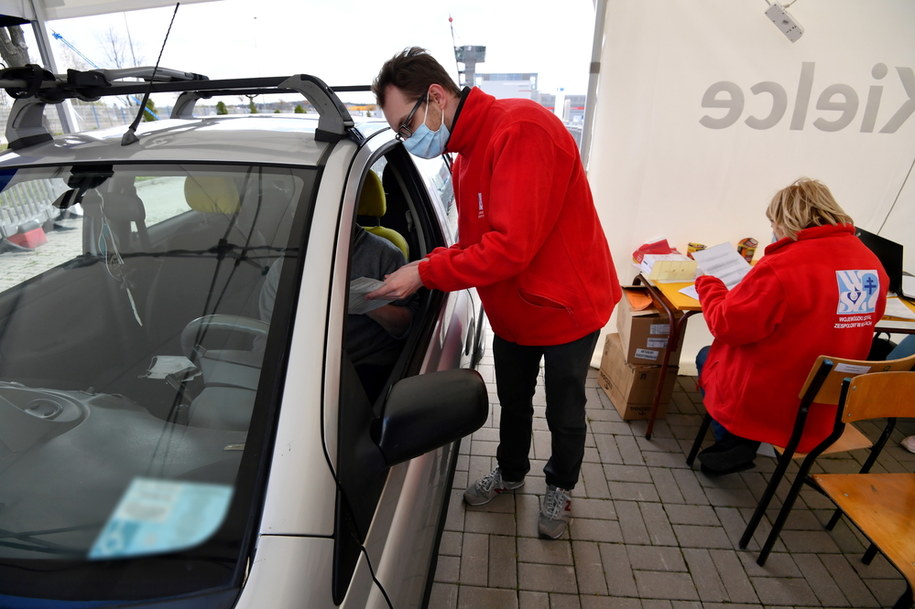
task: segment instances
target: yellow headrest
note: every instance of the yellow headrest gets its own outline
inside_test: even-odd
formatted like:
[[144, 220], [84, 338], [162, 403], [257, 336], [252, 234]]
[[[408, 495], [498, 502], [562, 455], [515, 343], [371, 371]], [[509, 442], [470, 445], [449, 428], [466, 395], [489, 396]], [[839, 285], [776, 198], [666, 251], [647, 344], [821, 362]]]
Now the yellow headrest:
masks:
[[240, 200], [238, 190], [234, 181], [230, 177], [216, 176], [189, 176], [185, 179], [184, 190], [187, 203], [194, 210], [206, 213], [217, 213], [232, 214], [237, 212], [240, 206]]
[[385, 215], [386, 211], [386, 202], [385, 195], [381, 179], [376, 173], [369, 171], [363, 184], [358, 207], [357, 215], [380, 217]]

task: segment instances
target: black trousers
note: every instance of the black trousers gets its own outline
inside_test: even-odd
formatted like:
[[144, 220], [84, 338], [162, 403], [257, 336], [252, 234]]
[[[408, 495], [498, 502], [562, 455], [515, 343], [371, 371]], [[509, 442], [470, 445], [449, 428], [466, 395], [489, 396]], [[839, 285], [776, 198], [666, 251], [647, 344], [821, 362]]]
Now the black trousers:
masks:
[[529, 456], [532, 434], [533, 408], [532, 399], [535, 392], [541, 358], [544, 362], [544, 381], [546, 396], [546, 417], [551, 436], [551, 455], [544, 469], [547, 483], [570, 491], [577, 484], [583, 457], [587, 426], [585, 412], [586, 396], [584, 386], [590, 363], [599, 332], [595, 332], [575, 341], [554, 346], [522, 346], [494, 336], [493, 348], [498, 398], [501, 406], [500, 441], [497, 451], [497, 460], [504, 479], [511, 481], [521, 480], [530, 470]]

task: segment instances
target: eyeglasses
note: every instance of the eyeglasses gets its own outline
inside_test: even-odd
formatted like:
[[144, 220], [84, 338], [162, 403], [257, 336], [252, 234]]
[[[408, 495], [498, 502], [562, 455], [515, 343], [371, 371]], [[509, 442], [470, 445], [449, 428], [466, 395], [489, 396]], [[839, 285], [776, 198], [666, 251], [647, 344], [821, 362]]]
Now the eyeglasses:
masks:
[[397, 130], [395, 137], [397, 140], [402, 141], [413, 135], [413, 131], [410, 127], [415, 114], [419, 108], [427, 99], [427, 95], [423, 94], [418, 100]]

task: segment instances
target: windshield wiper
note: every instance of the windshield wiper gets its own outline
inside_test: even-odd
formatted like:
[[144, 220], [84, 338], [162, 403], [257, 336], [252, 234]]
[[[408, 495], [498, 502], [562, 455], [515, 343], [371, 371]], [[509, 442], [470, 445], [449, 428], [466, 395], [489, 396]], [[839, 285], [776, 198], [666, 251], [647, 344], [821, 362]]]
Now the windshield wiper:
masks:
[[73, 555], [85, 556], [88, 550], [68, 547], [40, 538], [52, 535], [90, 529], [101, 529], [102, 523], [42, 530], [16, 532], [0, 529], [0, 547], [5, 547], [22, 550], [50, 554]]

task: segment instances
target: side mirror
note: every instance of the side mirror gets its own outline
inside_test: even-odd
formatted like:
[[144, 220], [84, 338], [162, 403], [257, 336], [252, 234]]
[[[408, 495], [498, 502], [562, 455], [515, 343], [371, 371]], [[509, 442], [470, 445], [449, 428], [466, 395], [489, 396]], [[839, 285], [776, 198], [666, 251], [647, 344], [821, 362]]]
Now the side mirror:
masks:
[[486, 420], [489, 412], [488, 395], [483, 379], [475, 370], [457, 369], [424, 374], [403, 379], [392, 387], [385, 404], [383, 416], [376, 423], [375, 438], [388, 466], [393, 466], [450, 443], [472, 433], [481, 427]]

